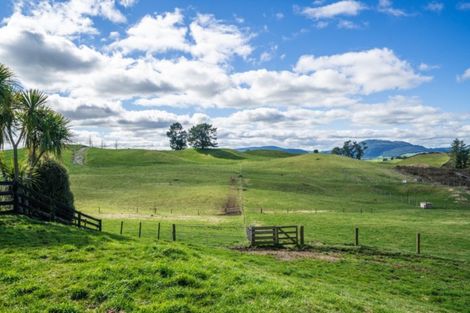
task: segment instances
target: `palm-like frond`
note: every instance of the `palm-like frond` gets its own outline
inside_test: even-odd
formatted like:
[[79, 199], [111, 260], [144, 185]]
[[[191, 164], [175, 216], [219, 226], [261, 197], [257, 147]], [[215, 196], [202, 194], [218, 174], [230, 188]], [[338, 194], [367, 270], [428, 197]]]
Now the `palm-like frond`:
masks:
[[38, 138], [39, 148], [39, 153], [51, 153], [56, 156], [60, 157], [63, 150], [66, 144], [70, 142], [71, 137], [71, 133], [68, 125], [69, 121], [61, 115], [49, 109], [45, 109], [43, 113], [41, 123], [39, 128], [40, 132], [40, 137]]
[[5, 65], [0, 63], [0, 98], [2, 98], [8, 93], [10, 89], [15, 89], [20, 86], [19, 85], [19, 84], [15, 78], [15, 76], [13, 72], [6, 66]]

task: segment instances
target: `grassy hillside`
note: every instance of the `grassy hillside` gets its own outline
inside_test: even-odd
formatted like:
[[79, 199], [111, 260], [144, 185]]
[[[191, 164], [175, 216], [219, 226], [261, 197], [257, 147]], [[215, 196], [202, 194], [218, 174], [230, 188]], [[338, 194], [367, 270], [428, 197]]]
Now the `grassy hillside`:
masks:
[[[166, 151], [86, 149], [82, 151], [85, 162], [82, 166], [71, 161], [81, 147], [72, 147], [63, 154], [63, 162], [68, 167], [77, 208], [103, 219], [104, 234], [91, 233], [53, 224], [45, 224], [22, 218], [0, 217], [0, 311], [13, 312], [231, 312], [332, 312], [459, 312], [468, 307], [470, 260], [470, 226], [469, 193], [463, 189], [416, 182], [394, 170], [392, 164], [359, 161], [333, 155], [311, 154], [294, 156], [271, 152], [239, 152], [227, 149], [204, 151], [188, 150], [176, 152]], [[277, 251], [239, 252], [228, 248], [247, 245], [245, 226], [252, 225], [305, 225], [305, 241], [314, 248], [308, 252]], [[422, 235], [422, 256], [414, 256], [416, 232]], [[230, 202], [240, 208], [241, 215], [226, 215], [224, 210]], [[435, 208], [429, 211], [417, 208], [418, 201], [432, 201]], [[353, 246], [355, 227], [359, 227], [361, 248]], [[172, 224], [176, 225], [177, 243], [170, 242]], [[140, 222], [142, 226], [141, 238], [137, 238]], [[161, 240], [156, 243], [158, 224]], [[118, 236], [122, 222], [124, 236]]]
[[428, 154], [422, 154], [410, 157], [399, 161], [396, 165], [415, 166], [423, 166], [440, 167], [447, 163], [451, 157], [446, 153], [430, 153]]
[[337, 249], [325, 246], [306, 252], [273, 251], [243, 252], [226, 249], [147, 239], [137, 240], [127, 237], [89, 232], [55, 224], [32, 221], [26, 218], [0, 216], [0, 312], [158, 312], [380, 312], [464, 312], [470, 305], [470, 274], [468, 263], [443, 259], [384, 253], [370, 249], [341, 248]]
[[[71, 163], [73, 151], [65, 151], [63, 159], [69, 170], [77, 208], [104, 219], [104, 229], [118, 234], [120, 230], [120, 223], [124, 220], [124, 234], [137, 236], [139, 221], [143, 222], [144, 236], [155, 238], [157, 223], [162, 223], [162, 236], [169, 238], [171, 223], [178, 225], [178, 238], [192, 243], [222, 246], [246, 243], [245, 229], [247, 225], [291, 224], [304, 225], [307, 242], [335, 244], [351, 244], [353, 237], [353, 230], [357, 225], [361, 230], [361, 238], [364, 244], [391, 251], [413, 252], [415, 232], [422, 233], [425, 254], [470, 260], [470, 239], [465, 234], [470, 231], [469, 193], [462, 189], [416, 182], [410, 177], [404, 177], [387, 164], [359, 161], [333, 155], [313, 154], [287, 157], [277, 153], [244, 153], [226, 149], [204, 152], [192, 150], [179, 151], [107, 150], [93, 148], [86, 151], [85, 165], [75, 165]], [[236, 199], [243, 215], [225, 215], [223, 211], [230, 199]], [[424, 211], [418, 208], [419, 201], [431, 201], [436, 209]], [[405, 178], [409, 183], [402, 183]]]

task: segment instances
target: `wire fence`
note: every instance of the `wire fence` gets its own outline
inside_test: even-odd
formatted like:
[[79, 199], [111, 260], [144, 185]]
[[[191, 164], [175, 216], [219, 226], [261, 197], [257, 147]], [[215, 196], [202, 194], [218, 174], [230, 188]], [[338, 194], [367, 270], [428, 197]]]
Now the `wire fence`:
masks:
[[[319, 224], [305, 228], [305, 241], [306, 245], [320, 246], [343, 247], [359, 245], [377, 249], [377, 251], [411, 254], [417, 253], [425, 255], [465, 260], [470, 260], [470, 240], [465, 235], [465, 230], [460, 230], [461, 233], [437, 233], [422, 227], [416, 229], [393, 226], [385, 226], [378, 223], [365, 223], [361, 225], [340, 225], [334, 226]], [[241, 224], [233, 225], [212, 225], [181, 223], [162, 222], [146, 220], [142, 221], [134, 220], [105, 220], [103, 225], [106, 232], [143, 239], [174, 241], [207, 246], [225, 247], [249, 246], [246, 226]]]

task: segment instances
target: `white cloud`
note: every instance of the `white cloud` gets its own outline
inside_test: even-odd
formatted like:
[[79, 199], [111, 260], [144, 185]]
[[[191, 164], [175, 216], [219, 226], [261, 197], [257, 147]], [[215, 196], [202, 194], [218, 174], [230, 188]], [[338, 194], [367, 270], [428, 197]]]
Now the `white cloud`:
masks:
[[426, 10], [434, 12], [441, 12], [444, 8], [444, 4], [443, 2], [433, 1], [431, 2], [429, 2], [425, 7]]
[[[85, 144], [91, 135], [96, 145], [102, 138], [110, 145], [117, 139], [121, 146], [167, 148], [166, 129], [171, 122], [178, 121], [187, 127], [206, 120], [219, 128], [220, 144], [226, 146], [269, 144], [308, 148], [312, 146], [327, 148], [343, 139], [376, 137], [407, 139], [417, 142], [441, 143], [458, 134], [464, 139], [469, 118], [451, 116], [421, 103], [417, 99], [395, 97], [384, 103], [364, 104], [365, 95], [391, 90], [411, 88], [432, 79], [418, 72], [405, 60], [387, 48], [320, 56], [305, 55], [300, 57], [293, 69], [273, 70], [261, 67], [253, 58], [252, 33], [247, 29], [228, 24], [211, 15], [200, 14], [191, 19], [178, 10], [146, 16], [123, 32], [120, 28], [111, 29], [104, 36], [112, 44], [102, 47], [93, 47], [84, 40], [81, 44], [77, 37], [100, 35], [91, 18], [101, 17], [117, 20], [105, 7], [102, 2], [88, 0], [54, 3], [45, 2], [44, 7], [18, 8], [0, 27], [0, 60], [12, 67], [26, 87], [45, 89], [49, 93], [51, 106], [72, 120], [72, 125], [78, 139]], [[239, 71], [230, 66], [234, 56], [248, 60], [248, 65], [256, 65], [255, 69]], [[187, 108], [200, 113], [190, 114], [174, 114], [176, 107]], [[276, 53], [277, 47], [273, 45], [262, 58], [265, 62]], [[238, 109], [232, 115], [219, 108]], [[421, 65], [420, 70], [428, 70], [433, 66]], [[358, 124], [365, 126], [357, 131]], [[470, 77], [470, 73], [461, 76]]]
[[461, 2], [457, 5], [457, 9], [462, 10], [470, 10], [470, 2]]
[[252, 35], [239, 29], [237, 26], [226, 24], [221, 21], [216, 19], [213, 15], [203, 14], [198, 14], [194, 20], [188, 26], [184, 22], [184, 17], [181, 10], [177, 9], [171, 13], [164, 13], [155, 17], [147, 15], [127, 31], [127, 37], [113, 43], [108, 47], [111, 49], [117, 49], [126, 54], [136, 51], [148, 53], [164, 53], [172, 50], [190, 54], [196, 58], [208, 63], [227, 63], [235, 54], [245, 59], [254, 51], [249, 42]]
[[191, 47], [191, 53], [198, 58], [209, 63], [224, 63], [230, 60], [233, 56], [237, 55], [243, 58], [247, 58], [252, 53], [253, 49], [249, 43], [252, 35], [243, 32], [236, 26], [225, 24], [218, 20], [213, 15], [205, 14], [199, 14], [189, 27], [194, 43]]
[[115, 7], [114, 0], [72, 0], [65, 2], [56, 2], [42, 1], [38, 3], [19, 4], [15, 6], [14, 14], [4, 21], [12, 27], [35, 32], [44, 32], [50, 34], [65, 36], [75, 36], [79, 34], [98, 34], [99, 32], [95, 27], [90, 17], [100, 16], [113, 22], [118, 23], [122, 23], [126, 21], [125, 16]]
[[469, 68], [467, 69], [466, 69], [462, 75], [457, 76], [457, 81], [462, 82], [466, 80], [470, 80], [470, 68]]
[[438, 69], [440, 68], [440, 65], [431, 65], [424, 63], [420, 63], [419, 68], [420, 71], [428, 71]]
[[142, 51], [147, 53], [164, 52], [171, 50], [189, 51], [189, 45], [186, 39], [187, 28], [183, 24], [184, 18], [181, 11], [177, 9], [173, 12], [169, 12], [159, 15], [154, 16], [148, 15], [144, 16], [138, 23], [127, 30], [127, 37], [121, 40], [116, 41], [110, 45], [110, 48], [118, 48], [127, 54], [133, 51]]
[[310, 18], [318, 20], [321, 19], [327, 19], [343, 15], [351, 16], [355, 16], [359, 14], [362, 10], [366, 9], [365, 5], [358, 1], [350, 0], [343, 0], [330, 4], [322, 6], [316, 7], [307, 7], [301, 10], [302, 14]]
[[127, 7], [131, 7], [135, 5], [138, 1], [139, 0], [119, 0], [119, 3], [123, 6], [127, 8]]
[[404, 11], [400, 9], [394, 8], [393, 5], [392, 0], [379, 0], [379, 4], [378, 8], [379, 12], [385, 13], [390, 15], [398, 17], [403, 16], [407, 16], [408, 14]]
[[408, 62], [399, 59], [391, 50], [385, 48], [358, 52], [351, 52], [339, 55], [316, 57], [309, 55], [302, 56], [297, 63], [294, 70], [299, 73], [330, 73], [334, 73], [338, 79], [337, 82], [348, 82], [355, 92], [366, 94], [392, 89], [405, 89], [413, 87], [427, 81], [431, 80], [431, 77], [421, 76], [415, 72]]
[[338, 28], [343, 29], [357, 29], [361, 27], [357, 24], [351, 21], [345, 20], [340, 20], [338, 23]]
[[281, 12], [279, 12], [275, 14], [275, 18], [278, 20], [282, 20], [284, 18], [284, 14]]

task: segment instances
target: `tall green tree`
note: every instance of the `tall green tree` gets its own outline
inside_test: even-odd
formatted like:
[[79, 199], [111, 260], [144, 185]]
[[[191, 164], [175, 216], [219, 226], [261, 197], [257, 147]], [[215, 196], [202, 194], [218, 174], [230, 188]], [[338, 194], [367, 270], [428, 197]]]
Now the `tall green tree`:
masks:
[[206, 149], [214, 147], [217, 147], [217, 129], [210, 124], [203, 123], [192, 127], [189, 131], [188, 140], [189, 144], [193, 147], [197, 149]]
[[[0, 78], [0, 82], [5, 85], [0, 87], [0, 134], [2, 146], [6, 143], [11, 145], [13, 152], [13, 179], [19, 179], [20, 170], [18, 156], [18, 147], [24, 144], [28, 151], [28, 162], [29, 168], [28, 172], [30, 175], [42, 158], [52, 155], [60, 157], [62, 151], [71, 138], [71, 133], [68, 125], [69, 121], [59, 114], [55, 112], [46, 105], [47, 101], [47, 97], [43, 92], [36, 90], [30, 90], [22, 91], [18, 89], [11, 76], [11, 79], [4, 78]], [[5, 66], [0, 64], [0, 76], [7, 76], [12, 74], [5, 69]]]
[[459, 140], [457, 137], [452, 143], [451, 147], [450, 156], [452, 166], [458, 169], [463, 169], [468, 167], [469, 160], [470, 154], [470, 147], [469, 147], [465, 144], [463, 140]]
[[343, 147], [337, 147], [333, 148], [331, 152], [332, 154], [341, 155], [351, 158], [354, 158], [359, 160], [363, 158], [365, 151], [367, 147], [365, 143], [359, 143], [355, 141], [348, 140], [343, 143]]
[[180, 123], [176, 122], [171, 125], [168, 132], [166, 134], [170, 141], [170, 145], [171, 149], [176, 150], [182, 150], [186, 148], [187, 146], [187, 132], [185, 131]]

